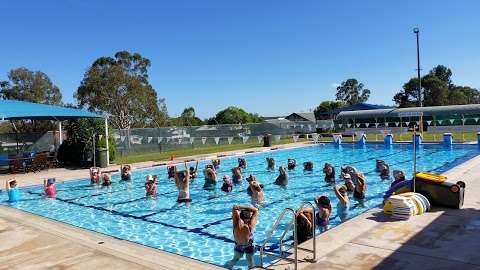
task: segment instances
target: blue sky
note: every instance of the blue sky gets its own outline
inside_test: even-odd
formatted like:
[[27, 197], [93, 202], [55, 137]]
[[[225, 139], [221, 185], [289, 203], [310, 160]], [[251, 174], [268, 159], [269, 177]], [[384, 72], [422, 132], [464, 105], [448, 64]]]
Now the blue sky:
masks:
[[11, 0], [1, 2], [0, 31], [2, 38], [0, 49], [0, 80], [5, 80], [9, 69], [22, 67], [45, 72], [61, 90], [65, 102], [74, 102], [73, 96], [86, 70], [96, 58], [113, 54], [121, 49], [138, 52], [151, 60], [150, 79], [159, 96], [166, 98], [169, 113], [176, 116], [187, 106], [194, 106], [200, 118], [208, 117], [231, 104], [262, 115], [281, 115], [296, 111], [308, 111], [324, 100], [335, 99], [335, 84], [352, 77], [359, 79], [372, 91], [370, 103], [392, 104], [392, 97], [410, 77], [415, 76], [416, 60], [415, 37], [411, 29], [417, 25], [421, 30], [422, 72], [426, 72], [437, 64], [443, 64], [453, 69], [453, 83], [480, 88], [480, 16], [480, 1], [473, 0], [445, 1], [341, 1], [231, 0], [111, 1], [82, 0], [56, 1], [52, 0], [34, 1]]

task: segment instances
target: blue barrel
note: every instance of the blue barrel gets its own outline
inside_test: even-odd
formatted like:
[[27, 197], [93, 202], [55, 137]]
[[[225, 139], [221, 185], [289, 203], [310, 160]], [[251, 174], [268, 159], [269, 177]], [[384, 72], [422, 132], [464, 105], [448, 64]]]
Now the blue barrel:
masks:
[[443, 136], [443, 141], [444, 145], [449, 146], [451, 146], [453, 143], [453, 138], [452, 133], [444, 133]]
[[385, 134], [384, 141], [385, 146], [389, 146], [393, 144], [393, 135], [391, 134], [387, 134], [386, 136]]
[[415, 136], [414, 141], [416, 145], [421, 145], [422, 143], [422, 138], [421, 134], [415, 134]]

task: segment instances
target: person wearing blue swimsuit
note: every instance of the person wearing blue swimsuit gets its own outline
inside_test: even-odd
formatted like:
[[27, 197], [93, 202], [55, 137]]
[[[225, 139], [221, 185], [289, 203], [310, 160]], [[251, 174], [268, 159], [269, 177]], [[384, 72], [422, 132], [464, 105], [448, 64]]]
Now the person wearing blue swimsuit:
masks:
[[322, 196], [318, 196], [314, 198], [315, 203], [319, 210], [316, 215], [316, 224], [320, 231], [320, 232], [324, 232], [328, 229], [329, 221], [332, 209], [331, 203], [329, 198], [327, 196], [323, 195]]
[[257, 221], [258, 209], [254, 207], [248, 206], [244, 206], [234, 205], [232, 209], [233, 231], [235, 243], [234, 252], [234, 258], [225, 265], [228, 269], [232, 269], [235, 265], [243, 256], [245, 254], [249, 269], [255, 267], [254, 257], [255, 249], [253, 235], [256, 225]]
[[20, 200], [20, 192], [18, 188], [17, 187], [17, 183], [15, 179], [11, 179], [6, 181], [6, 190], [8, 194], [9, 200], [7, 201], [12, 202], [16, 202]]

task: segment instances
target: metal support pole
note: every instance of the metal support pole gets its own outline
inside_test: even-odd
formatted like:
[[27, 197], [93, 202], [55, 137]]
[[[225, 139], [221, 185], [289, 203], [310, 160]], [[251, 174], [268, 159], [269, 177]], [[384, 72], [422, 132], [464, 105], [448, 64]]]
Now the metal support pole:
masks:
[[96, 149], [95, 144], [96, 146], [95, 139], [96, 134], [93, 134], [93, 166], [91, 167], [96, 167]]
[[414, 124], [413, 141], [413, 156], [414, 154], [413, 161], [413, 192], [415, 193], [416, 174], [416, 129], [415, 131], [416, 127]]
[[[422, 91], [420, 69], [420, 58], [419, 39], [419, 28], [414, 28], [413, 31], [416, 35], [417, 55], [417, 67], [418, 87], [418, 105], [419, 107], [423, 107], [422, 96]], [[423, 134], [423, 116], [424, 115], [420, 116], [420, 120], [419, 127], [421, 134]]]
[[105, 133], [106, 149], [106, 156], [107, 168], [110, 164], [109, 163], [109, 139], [108, 135], [109, 137], [108, 130], [108, 119], [106, 116], [105, 121]]
[[59, 134], [59, 145], [61, 145], [63, 141], [62, 126], [62, 122], [60, 121], [58, 122]]

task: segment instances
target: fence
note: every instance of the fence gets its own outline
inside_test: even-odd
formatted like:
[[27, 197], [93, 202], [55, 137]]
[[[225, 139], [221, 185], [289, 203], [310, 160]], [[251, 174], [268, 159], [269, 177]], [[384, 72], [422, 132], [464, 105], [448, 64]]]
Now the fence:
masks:
[[175, 127], [156, 128], [121, 130], [114, 130], [113, 135], [117, 148], [117, 152], [121, 155], [133, 152], [159, 152], [182, 148], [192, 148], [203, 147], [211, 145], [225, 145], [236, 144], [261, 143], [265, 134], [271, 134], [274, 141], [278, 141], [287, 138], [293, 138], [293, 134], [307, 134], [314, 133], [319, 129], [333, 125], [332, 121], [318, 122], [296, 122], [284, 121], [286, 122], [271, 123], [224, 125], [207, 126]]
[[[58, 148], [59, 136], [59, 131], [50, 131], [43, 133], [8, 133], [0, 134], [0, 154], [14, 154], [24, 152], [37, 152], [48, 151], [53, 152]], [[66, 135], [64, 132], [64, 139]]]

